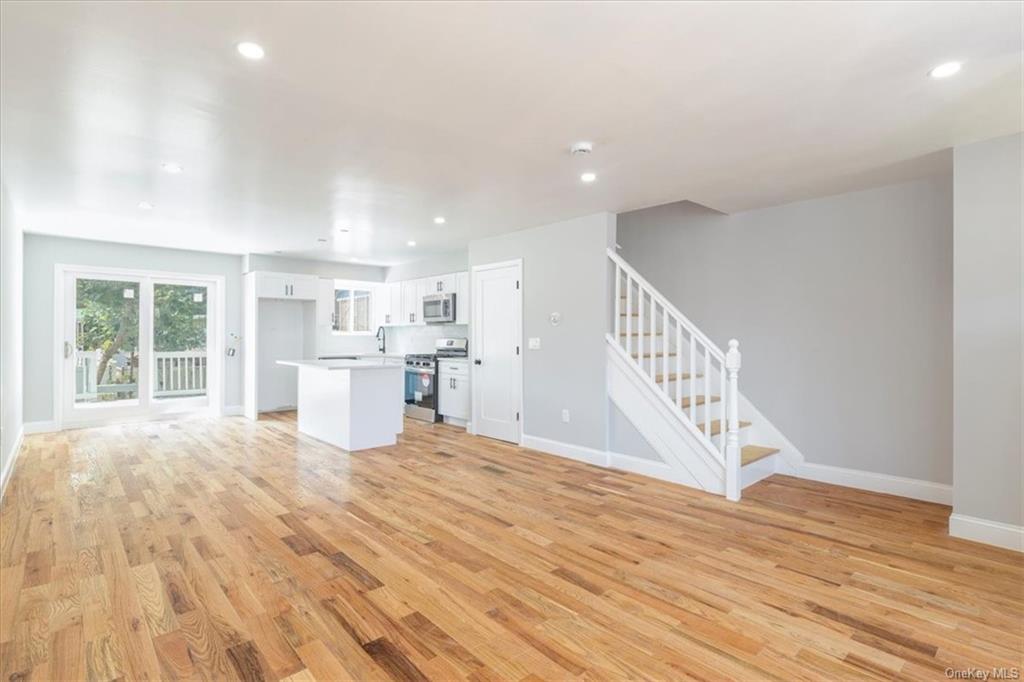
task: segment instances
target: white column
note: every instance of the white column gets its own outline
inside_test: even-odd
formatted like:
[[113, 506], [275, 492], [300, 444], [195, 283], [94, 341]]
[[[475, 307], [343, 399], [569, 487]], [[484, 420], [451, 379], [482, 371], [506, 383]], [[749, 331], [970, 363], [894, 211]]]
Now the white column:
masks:
[[741, 494], [741, 456], [739, 442], [738, 385], [738, 373], [741, 366], [741, 355], [738, 349], [738, 342], [735, 338], [729, 341], [729, 349], [726, 354], [725, 365], [728, 376], [728, 431], [726, 437], [725, 459], [726, 469], [726, 497], [731, 501], [739, 501]]

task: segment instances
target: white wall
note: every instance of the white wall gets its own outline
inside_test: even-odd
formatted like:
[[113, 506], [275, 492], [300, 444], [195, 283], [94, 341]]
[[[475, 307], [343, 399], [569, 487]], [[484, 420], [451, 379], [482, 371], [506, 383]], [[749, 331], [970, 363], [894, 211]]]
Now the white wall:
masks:
[[[242, 300], [241, 274], [242, 256], [73, 239], [26, 233], [24, 241], [25, 277], [24, 372], [31, 380], [24, 383], [24, 418], [26, 423], [47, 422], [53, 419], [53, 359], [55, 336], [60, 331], [54, 329], [54, 273], [56, 264], [129, 268], [209, 275], [225, 276], [225, 333], [242, 334], [241, 310]], [[242, 359], [239, 353], [232, 357], [225, 357], [225, 405], [229, 407], [242, 405]]]
[[6, 484], [16, 456], [23, 425], [23, 341], [21, 322], [23, 306], [23, 236], [5, 187], [0, 184], [0, 491]]
[[[945, 176], [726, 216], [686, 201], [619, 215], [618, 236], [622, 256], [721, 347], [735, 336], [743, 354], [739, 389], [811, 462], [947, 484], [952, 481], [952, 182]], [[627, 433], [626, 443], [612, 442], [611, 449], [621, 451], [636, 439]]]
[[[523, 431], [525, 435], [606, 451], [607, 408], [605, 334], [608, 328], [608, 279], [606, 250], [610, 233], [614, 235], [615, 215], [597, 214], [474, 241], [469, 244], [469, 262], [471, 266], [523, 258], [523, 282], [524, 384]], [[527, 350], [525, 340], [530, 337], [540, 337], [542, 346], [540, 350]], [[548, 323], [551, 312], [561, 313], [561, 323], [556, 327]], [[561, 409], [570, 409], [571, 423], [561, 422]]]
[[955, 515], [1024, 527], [1024, 467], [1022, 463], [1022, 356], [1024, 272], [1022, 266], [1022, 149], [1024, 136], [1019, 134], [956, 148], [954, 154], [955, 227], [954, 232], [954, 449], [953, 502]]

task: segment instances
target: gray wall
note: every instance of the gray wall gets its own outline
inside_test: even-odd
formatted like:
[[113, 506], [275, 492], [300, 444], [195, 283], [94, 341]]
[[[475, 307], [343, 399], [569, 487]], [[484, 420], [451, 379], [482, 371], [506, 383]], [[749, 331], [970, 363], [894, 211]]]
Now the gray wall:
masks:
[[952, 182], [945, 176], [726, 216], [685, 201], [619, 215], [618, 236], [622, 256], [723, 348], [735, 336], [744, 355], [739, 388], [811, 462], [945, 483], [952, 481]]
[[[524, 405], [523, 434], [601, 450], [606, 450], [607, 408], [605, 340], [608, 312], [606, 251], [609, 233], [614, 234], [615, 215], [598, 214], [470, 242], [469, 261], [471, 266], [523, 258]], [[524, 341], [529, 337], [541, 337], [541, 350], [526, 350]], [[561, 312], [561, 323], [555, 328], [548, 319], [551, 312]], [[561, 409], [570, 409], [571, 422], [561, 422]]]
[[[26, 233], [24, 241], [24, 267], [25, 277], [24, 372], [33, 379], [24, 384], [24, 422], [47, 421], [53, 419], [53, 358], [55, 337], [54, 320], [54, 273], [56, 264], [129, 268], [225, 276], [226, 333], [242, 334], [241, 313], [242, 309], [241, 256], [73, 239]], [[236, 406], [242, 404], [242, 368], [241, 353], [233, 357], [225, 357], [225, 378], [224, 397], [226, 406]]]
[[1024, 282], [1022, 267], [1022, 135], [1016, 134], [954, 149], [955, 245], [954, 274], [954, 513], [1016, 525], [1024, 525], [1022, 446], [1022, 289]]
[[21, 333], [23, 272], [22, 263], [23, 237], [5, 187], [0, 184], [0, 491], [6, 483], [15, 454], [14, 448], [23, 424], [22, 392], [23, 388], [23, 338]]
[[386, 281], [402, 281], [468, 270], [468, 255], [467, 250], [457, 250], [422, 260], [389, 267], [386, 276]]

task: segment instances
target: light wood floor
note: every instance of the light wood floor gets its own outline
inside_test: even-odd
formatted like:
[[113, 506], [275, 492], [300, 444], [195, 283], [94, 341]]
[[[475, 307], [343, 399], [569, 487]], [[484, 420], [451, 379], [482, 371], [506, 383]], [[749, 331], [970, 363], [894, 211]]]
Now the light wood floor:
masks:
[[254, 423], [238, 418], [111, 427], [28, 437], [0, 513], [0, 664], [3, 679], [463, 679], [845, 679], [869, 677], [942, 680], [946, 668], [1021, 666], [1024, 562], [1019, 554], [947, 538], [947, 507], [775, 476], [746, 491], [740, 504], [643, 477], [600, 469], [466, 435], [452, 428], [409, 422], [400, 446], [350, 455], [296, 434], [292, 416]]

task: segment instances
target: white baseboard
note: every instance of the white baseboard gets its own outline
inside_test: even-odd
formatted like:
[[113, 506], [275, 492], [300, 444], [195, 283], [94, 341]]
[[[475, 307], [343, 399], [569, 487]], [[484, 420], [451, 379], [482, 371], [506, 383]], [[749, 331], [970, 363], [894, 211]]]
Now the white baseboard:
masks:
[[945, 484], [872, 472], [806, 462], [796, 468], [795, 476], [807, 479], [870, 491], [895, 495], [925, 501], [948, 505], [952, 505], [952, 485]]
[[1024, 553], [1024, 527], [955, 513], [950, 516], [949, 523], [949, 534], [954, 537], [996, 546]]
[[240, 405], [224, 406], [222, 412], [222, 416], [239, 416], [244, 414], [244, 406]]
[[606, 451], [566, 443], [549, 439], [523, 434], [520, 444], [524, 447], [567, 458], [599, 466], [608, 466], [609, 458]]
[[7, 458], [7, 464], [0, 473], [0, 500], [1, 502], [12, 473], [14, 469], [15, 462], [19, 456], [25, 431], [25, 427], [23, 424], [16, 433], [12, 446]]
[[23, 426], [23, 433], [26, 435], [41, 433], [50, 433], [58, 431], [59, 429], [57, 422], [52, 420], [46, 420], [44, 421], [26, 422]]

